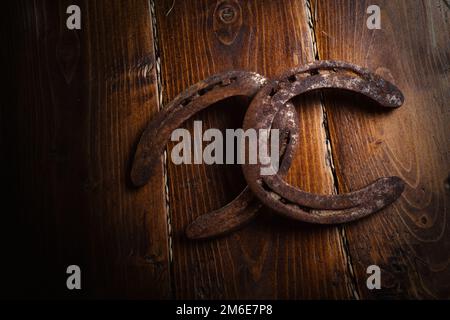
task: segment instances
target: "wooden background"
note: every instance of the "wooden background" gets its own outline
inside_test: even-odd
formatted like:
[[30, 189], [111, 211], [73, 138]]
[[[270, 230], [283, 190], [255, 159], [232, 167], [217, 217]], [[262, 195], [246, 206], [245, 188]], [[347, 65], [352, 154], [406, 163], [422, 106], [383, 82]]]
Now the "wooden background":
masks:
[[[147, 1], [143, 0], [49, 1], [17, 0], [7, 6], [2, 28], [2, 59], [5, 82], [0, 114], [2, 181], [5, 208], [2, 212], [2, 296], [9, 297], [239, 299], [353, 299], [450, 298], [450, 127], [450, 6], [448, 1], [390, 0], [365, 1], [285, 0], [278, 1], [198, 0]], [[318, 226], [289, 221], [266, 210], [247, 228], [213, 241], [191, 242], [183, 237], [184, 228], [196, 217], [229, 202], [245, 185], [238, 166], [175, 165], [162, 159], [159, 172], [141, 189], [132, 188], [129, 179], [130, 162], [139, 136], [149, 119], [180, 91], [212, 74], [231, 69], [251, 70], [273, 78], [288, 68], [318, 59], [341, 59], [364, 66], [397, 84], [407, 97], [403, 108], [387, 113], [376, 112], [372, 102], [357, 95], [329, 92], [313, 93], [294, 101], [300, 117], [301, 144], [287, 180], [305, 190], [320, 193], [346, 192], [359, 188], [380, 176], [399, 175], [408, 185], [400, 200], [392, 206], [364, 220], [344, 226]], [[191, 129], [194, 120], [204, 120], [204, 127], [240, 128], [245, 108], [242, 101], [230, 99], [199, 114], [184, 125]], [[66, 290], [66, 266], [77, 263], [82, 269], [82, 291]], [[82, 30], [71, 31], [66, 28], [66, 7], [77, 3], [82, 11]], [[369, 291], [366, 286], [366, 267], [375, 264], [382, 268], [382, 289]], [[381, 30], [368, 30], [366, 8], [373, 3], [381, 7]], [[227, 6], [238, 16], [231, 25], [219, 19], [221, 10]]]

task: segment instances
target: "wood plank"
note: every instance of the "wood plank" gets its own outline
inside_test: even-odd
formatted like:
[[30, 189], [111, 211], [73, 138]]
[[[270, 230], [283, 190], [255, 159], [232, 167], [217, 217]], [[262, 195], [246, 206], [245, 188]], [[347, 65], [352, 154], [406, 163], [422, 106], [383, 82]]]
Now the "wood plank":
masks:
[[[193, 299], [284, 298], [348, 298], [352, 296], [343, 243], [339, 228], [307, 225], [293, 222], [271, 214], [266, 208], [259, 218], [246, 228], [219, 239], [200, 242], [191, 242], [184, 238], [184, 229], [195, 217], [224, 205], [240, 192], [245, 185], [239, 167], [194, 165], [176, 166], [169, 161], [169, 210], [172, 222], [173, 278], [176, 297]], [[164, 104], [189, 86], [215, 73], [231, 69], [253, 70], [269, 77], [278, 75], [286, 69], [314, 59], [305, 3], [301, 1], [175, 1], [156, 1], [156, 10]], [[325, 193], [333, 193], [333, 179], [327, 160], [322, 110], [317, 97], [310, 96], [297, 102], [302, 132], [302, 142], [288, 180], [306, 190]], [[194, 119], [203, 121], [204, 130], [210, 127], [222, 129], [240, 127], [246, 103], [238, 99], [232, 99], [206, 110], [186, 123], [186, 128], [192, 130]], [[236, 23], [228, 24], [220, 20], [218, 14], [227, 5], [236, 16]]]
[[[3, 130], [11, 140], [7, 141], [9, 174], [8, 179], [15, 218], [10, 221], [11, 241], [18, 244], [10, 261], [14, 262], [11, 282], [18, 295], [67, 297], [115, 297], [166, 298], [170, 296], [168, 246], [162, 164], [150, 185], [138, 190], [131, 188], [128, 177], [131, 157], [140, 133], [151, 116], [158, 110], [155, 59], [149, 3], [143, 0], [125, 1], [15, 1], [9, 8], [11, 20], [10, 41], [6, 45], [14, 55], [9, 69], [14, 81], [10, 95], [11, 105], [2, 111]], [[66, 267], [71, 264], [79, 264], [82, 270], [82, 293], [66, 290]], [[82, 15], [82, 28], [79, 32], [66, 29], [66, 8], [72, 4], [80, 5]]]
[[[449, 212], [450, 132], [449, 91], [450, 51], [450, 10], [445, 1], [419, 1], [413, 0], [395, 1], [381, 0], [375, 2], [381, 9], [381, 30], [369, 30], [366, 26], [366, 9], [374, 1], [340, 1], [314, 1], [316, 21], [315, 26], [320, 58], [346, 60], [369, 68], [397, 84], [405, 94], [406, 102], [402, 108], [391, 113], [381, 113], [373, 111], [371, 103], [359, 97], [345, 98], [336, 94], [326, 96], [326, 107], [329, 119], [333, 150], [340, 190], [347, 191], [356, 189], [380, 176], [395, 175], [402, 177], [407, 183], [406, 191], [395, 205], [363, 221], [350, 225], [346, 228], [353, 267], [356, 274], [358, 288], [362, 298], [450, 298], [450, 225]], [[366, 267], [375, 264], [382, 268], [382, 290], [369, 291], [366, 286]]]

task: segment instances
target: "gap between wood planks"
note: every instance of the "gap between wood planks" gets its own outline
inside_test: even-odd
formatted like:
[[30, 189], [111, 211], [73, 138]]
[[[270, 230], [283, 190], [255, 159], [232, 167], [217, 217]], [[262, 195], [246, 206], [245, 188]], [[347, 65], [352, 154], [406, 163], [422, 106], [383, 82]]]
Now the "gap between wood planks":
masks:
[[[173, 299], [175, 296], [175, 286], [172, 280], [174, 279], [173, 260], [173, 240], [172, 229], [173, 231], [170, 205], [168, 180], [167, 149], [165, 149], [163, 157], [163, 172], [164, 188], [165, 206], [167, 225], [168, 244], [169, 254], [169, 278], [170, 294]], [[159, 40], [155, 7], [155, 0], [149, 0], [150, 16], [152, 25], [153, 43], [156, 69], [157, 95], [157, 103], [158, 111], [164, 107], [163, 100], [162, 75], [161, 68], [161, 57], [158, 38]]]
[[[167, 222], [168, 245], [169, 251], [169, 279], [171, 290], [171, 295], [175, 296], [175, 286], [172, 279], [174, 279], [173, 260], [173, 243], [171, 210], [169, 200], [168, 174], [167, 163], [167, 150], [164, 151], [163, 170], [165, 197], [165, 202]], [[149, 0], [150, 15], [152, 23], [153, 43], [156, 64], [157, 86], [158, 98], [157, 96], [158, 110], [163, 107], [163, 95], [160, 53], [157, 22], [155, 8], [155, 0]], [[319, 94], [323, 120], [322, 125], [325, 133], [326, 155], [326, 162], [333, 180], [334, 193], [338, 194], [339, 190], [338, 179], [334, 164], [333, 149], [327, 115], [327, 111], [324, 102], [323, 93]], [[346, 231], [344, 226], [338, 226], [341, 238], [342, 248], [348, 271], [349, 280], [347, 281], [348, 289], [352, 294], [354, 299], [360, 300], [360, 296], [357, 289], [357, 280], [355, 275]], [[315, 2], [316, 6], [313, 12], [311, 0], [304, 0], [308, 21], [307, 21], [310, 32], [310, 37], [313, 49], [313, 53], [315, 60], [320, 60], [320, 56], [318, 51], [315, 27], [315, 16], [312, 14], [317, 12], [317, 2]]]
[[[324, 101], [323, 93], [319, 93], [320, 102], [323, 120], [322, 125], [325, 133], [326, 155], [326, 163], [333, 181], [334, 191], [335, 195], [339, 193], [338, 177], [336, 171], [335, 163], [333, 155], [333, 148], [328, 120], [327, 112]], [[342, 248], [347, 267], [349, 280], [347, 281], [348, 289], [353, 295], [354, 299], [359, 300], [360, 296], [358, 291], [357, 280], [354, 271], [347, 234], [344, 225], [336, 226], [339, 230], [341, 238]], [[315, 28], [316, 20], [317, 6], [318, 0], [314, 1], [315, 6], [313, 10], [311, 0], [304, 0], [308, 22], [307, 22], [310, 32], [310, 38], [312, 43], [313, 53], [315, 60], [320, 60], [320, 55], [318, 50], [316, 32]]]

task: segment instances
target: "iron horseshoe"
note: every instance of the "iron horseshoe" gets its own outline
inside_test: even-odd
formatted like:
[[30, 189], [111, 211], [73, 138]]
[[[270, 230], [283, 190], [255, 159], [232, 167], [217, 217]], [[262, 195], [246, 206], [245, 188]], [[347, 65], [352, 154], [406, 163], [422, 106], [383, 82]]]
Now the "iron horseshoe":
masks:
[[[286, 183], [279, 174], [271, 176], [261, 176], [260, 172], [261, 164], [242, 164], [245, 178], [250, 188], [263, 204], [273, 209], [278, 213], [297, 220], [313, 223], [326, 224], [342, 223], [356, 220], [380, 210], [393, 202], [400, 196], [404, 189], [404, 182], [398, 177], [388, 177], [380, 179], [360, 190], [346, 194], [332, 195], [321, 195], [305, 192]], [[349, 63], [336, 61], [319, 61], [304, 66], [292, 69], [277, 80], [269, 82], [265, 87], [261, 89], [252, 101], [245, 116], [243, 128], [268, 129], [272, 127], [275, 115], [294, 97], [313, 90], [328, 88], [342, 89], [360, 93], [374, 100], [381, 106], [387, 108], [395, 108], [402, 105], [404, 98], [399, 89], [389, 82], [363, 68]]]

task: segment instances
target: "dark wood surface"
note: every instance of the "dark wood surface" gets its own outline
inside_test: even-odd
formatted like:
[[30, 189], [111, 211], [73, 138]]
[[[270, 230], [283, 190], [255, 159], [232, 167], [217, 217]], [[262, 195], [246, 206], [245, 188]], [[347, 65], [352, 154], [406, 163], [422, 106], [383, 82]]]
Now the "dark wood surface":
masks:
[[[151, 185], [138, 190], [130, 188], [129, 177], [130, 160], [139, 135], [148, 120], [158, 109], [155, 56], [149, 3], [145, 1], [88, 1], [76, 3], [82, 8], [82, 30], [73, 32], [66, 28], [66, 8], [74, 1], [17, 1], [9, 7], [12, 18], [9, 43], [13, 60], [10, 70], [14, 84], [12, 102], [5, 110], [4, 123], [8, 138], [8, 187], [13, 190], [11, 213], [18, 221], [8, 242], [13, 246], [14, 259], [10, 260], [12, 270], [23, 268], [11, 281], [18, 295], [27, 294], [27, 286], [34, 285], [29, 295], [161, 298], [170, 297], [168, 246], [162, 162], [160, 172], [153, 177]], [[67, 265], [76, 264], [81, 267], [83, 277], [81, 293], [67, 291], [65, 282]]]
[[[427, 298], [450, 297], [450, 239], [448, 207], [450, 203], [448, 183], [450, 168], [450, 48], [450, 9], [445, 1], [386, 1], [376, 2], [382, 9], [381, 30], [369, 30], [363, 27], [367, 16], [361, 13], [373, 2], [369, 1], [318, 1], [314, 15], [317, 19], [315, 24], [320, 58], [346, 60], [366, 67], [392, 81], [401, 88], [406, 98], [405, 106], [389, 114], [381, 114], [372, 110], [370, 102], [359, 98], [351, 99], [335, 95], [327, 96], [325, 105], [328, 113], [339, 186], [342, 191], [354, 190], [382, 175], [397, 175], [406, 181], [407, 186], [402, 198], [392, 206], [360, 223], [353, 224], [346, 227], [350, 251], [361, 298]], [[366, 267], [372, 263], [381, 266], [384, 286], [383, 290], [369, 291], [365, 285]]]
[[[374, 298], [450, 298], [450, 236], [448, 219], [450, 156], [449, 126], [450, 10], [446, 1], [377, 1], [382, 10], [382, 30], [367, 30], [366, 25], [368, 1], [194, 1], [116, 1], [18, 1], [9, 3], [2, 33], [2, 59], [8, 80], [0, 114], [3, 173], [2, 191], [9, 209], [2, 224], [3, 274], [9, 275], [1, 296], [62, 297], [182, 298], [197, 299], [232, 298], [337, 299]], [[288, 68], [318, 59], [341, 59], [367, 67], [397, 84], [407, 97], [404, 107], [391, 113], [374, 112], [370, 101], [350, 94], [316, 93], [295, 100], [301, 131], [300, 146], [287, 180], [307, 191], [326, 194], [354, 190], [384, 175], [399, 175], [408, 183], [405, 193], [394, 206], [364, 220], [345, 226], [317, 226], [289, 221], [263, 208], [257, 220], [241, 230], [215, 240], [192, 242], [184, 238], [184, 229], [195, 217], [228, 203], [245, 185], [239, 166], [175, 165], [162, 158], [160, 169], [144, 188], [134, 189], [129, 182], [130, 162], [141, 131], [156, 112], [187, 87], [215, 73], [231, 69], [251, 70], [272, 78]], [[184, 124], [191, 131], [195, 120], [202, 120], [205, 128], [239, 128], [248, 102], [241, 98], [232, 98], [209, 108]], [[71, 264], [81, 265], [83, 288], [79, 293], [65, 289], [66, 267]], [[65, 27], [66, 7], [77, 3], [82, 9], [82, 30], [72, 32]], [[374, 263], [382, 268], [382, 290], [368, 291], [366, 268]], [[238, 18], [228, 25], [218, 15], [225, 5], [233, 7]]]

